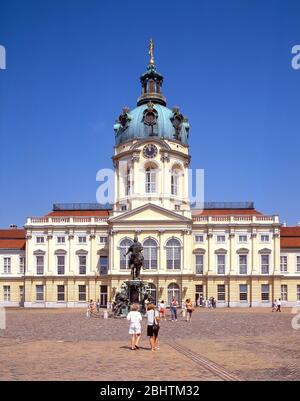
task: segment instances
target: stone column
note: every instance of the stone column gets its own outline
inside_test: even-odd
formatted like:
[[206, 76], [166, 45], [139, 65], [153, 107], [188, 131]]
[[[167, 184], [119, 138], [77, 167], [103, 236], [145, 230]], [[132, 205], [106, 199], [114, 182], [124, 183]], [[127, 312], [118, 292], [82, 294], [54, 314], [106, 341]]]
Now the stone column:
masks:
[[96, 272], [96, 265], [97, 267], [96, 258], [95, 245], [96, 235], [94, 234], [90, 234], [89, 238], [90, 240], [90, 267], [88, 273], [89, 274], [94, 275]]
[[53, 275], [55, 271], [55, 266], [56, 264], [54, 260], [53, 262], [54, 257], [53, 246], [53, 237], [52, 233], [49, 233], [47, 236], [47, 269], [48, 275]]
[[168, 197], [171, 193], [171, 189], [170, 182], [167, 181], [170, 180], [170, 175], [168, 172], [169, 161], [170, 161], [169, 155], [167, 152], [163, 152], [163, 153], [160, 160], [161, 160], [160, 167], [161, 165], [161, 186], [162, 202], [162, 206], [164, 207], [168, 207], [166, 203], [166, 196], [168, 199]]
[[252, 252], [251, 257], [252, 255], [252, 269], [251, 274], [254, 275], [258, 274], [259, 264], [258, 260], [256, 259], [258, 258], [257, 251], [257, 233], [255, 227], [253, 230], [252, 228], [251, 238], [251, 242]]
[[235, 233], [233, 229], [230, 229], [229, 238], [230, 242], [230, 246], [229, 263], [230, 263], [229, 270], [229, 274], [231, 275], [236, 273], [236, 259], [234, 251], [234, 245]]
[[116, 239], [115, 237], [117, 233], [117, 230], [113, 230], [113, 228], [110, 232], [109, 251], [109, 269], [111, 273], [116, 273], [117, 268], [116, 259], [116, 255], [117, 255], [119, 251], [117, 248], [116, 243]]
[[213, 255], [214, 257], [213, 250], [213, 233], [211, 229], [209, 227], [207, 234], [208, 247], [207, 260], [208, 270], [207, 274], [210, 275], [214, 274], [213, 268], [214, 266], [214, 262]]
[[[26, 249], [25, 270], [25, 276], [27, 275], [31, 275], [33, 271], [33, 264], [32, 255], [30, 255], [30, 252], [32, 236], [31, 234], [27, 234], [26, 237]], [[26, 294], [25, 292], [25, 296], [26, 298]]]
[[166, 257], [164, 257], [165, 253], [165, 251], [163, 242], [163, 238], [164, 230], [158, 230], [159, 242], [158, 262], [158, 273], [165, 272], [166, 268], [166, 263], [165, 265]]
[[74, 260], [76, 260], [76, 256], [77, 255], [73, 254], [73, 247], [74, 235], [73, 233], [69, 233], [68, 237], [69, 245], [69, 274], [71, 275], [75, 275], [76, 267], [76, 263], [73, 263]]
[[273, 238], [274, 246], [274, 250], [273, 269], [274, 275], [279, 275], [281, 274], [280, 269], [280, 233], [278, 228], [275, 228]]

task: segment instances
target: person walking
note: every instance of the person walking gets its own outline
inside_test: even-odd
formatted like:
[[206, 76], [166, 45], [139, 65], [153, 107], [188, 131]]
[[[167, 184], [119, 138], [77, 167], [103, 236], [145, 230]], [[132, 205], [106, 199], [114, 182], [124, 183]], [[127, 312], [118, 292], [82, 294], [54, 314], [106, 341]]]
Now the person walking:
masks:
[[186, 320], [187, 322], [191, 322], [191, 320], [193, 309], [193, 304], [190, 298], [188, 298], [185, 303], [187, 313]]
[[100, 300], [98, 299], [96, 303], [96, 307], [98, 314], [100, 310]]
[[142, 316], [140, 312], [138, 310], [140, 305], [134, 304], [131, 306], [131, 310], [128, 314], [126, 319], [130, 321], [129, 332], [132, 335], [131, 340], [131, 349], [134, 350], [139, 349], [138, 345], [141, 337], [141, 326]]
[[277, 307], [276, 312], [281, 312], [281, 298], [279, 298], [277, 302]]
[[176, 298], [177, 297], [173, 297], [171, 303], [170, 308], [171, 306], [172, 321], [177, 321], [177, 308], [178, 304]]
[[147, 335], [149, 338], [150, 345], [152, 351], [155, 351], [159, 349], [158, 344], [158, 339], [160, 316], [159, 312], [156, 309], [154, 304], [150, 303], [147, 308]]
[[275, 299], [272, 304], [272, 312], [273, 312], [277, 310], [277, 299]]
[[160, 318], [163, 320], [167, 320], [166, 317], [166, 313], [164, 300], [162, 300], [159, 304], [159, 310]]

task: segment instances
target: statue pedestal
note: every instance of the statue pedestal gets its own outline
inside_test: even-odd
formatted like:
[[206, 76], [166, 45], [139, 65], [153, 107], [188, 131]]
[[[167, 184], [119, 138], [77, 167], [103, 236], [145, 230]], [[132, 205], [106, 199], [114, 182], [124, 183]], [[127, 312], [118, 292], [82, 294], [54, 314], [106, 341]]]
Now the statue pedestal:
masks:
[[[151, 297], [149, 288], [148, 283], [139, 279], [135, 279], [126, 281], [122, 284], [122, 288], [121, 292], [116, 295], [116, 301], [115, 299], [116, 304], [119, 304], [119, 309], [116, 311], [115, 316], [122, 316], [126, 317], [129, 311], [132, 304], [139, 304], [139, 311], [143, 314], [146, 312], [145, 303], [146, 298], [150, 302], [154, 302]], [[120, 294], [122, 295], [120, 299]]]

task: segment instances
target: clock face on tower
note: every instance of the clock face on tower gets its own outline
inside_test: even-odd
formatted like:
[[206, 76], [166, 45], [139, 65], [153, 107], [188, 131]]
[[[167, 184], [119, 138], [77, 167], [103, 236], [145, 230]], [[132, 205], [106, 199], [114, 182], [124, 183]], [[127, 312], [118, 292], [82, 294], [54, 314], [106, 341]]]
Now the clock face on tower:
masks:
[[154, 158], [157, 154], [157, 147], [153, 144], [146, 144], [143, 149], [143, 153], [144, 157], [149, 158]]

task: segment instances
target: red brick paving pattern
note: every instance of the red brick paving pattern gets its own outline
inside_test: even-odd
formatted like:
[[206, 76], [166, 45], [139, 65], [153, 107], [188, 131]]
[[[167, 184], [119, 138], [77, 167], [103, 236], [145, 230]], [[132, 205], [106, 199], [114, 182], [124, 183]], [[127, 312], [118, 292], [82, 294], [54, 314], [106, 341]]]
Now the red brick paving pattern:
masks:
[[161, 323], [160, 338], [160, 350], [154, 353], [149, 350], [145, 327], [146, 321], [143, 322], [143, 339], [141, 343], [142, 349], [132, 352], [129, 347], [128, 322], [122, 319], [111, 318], [106, 320], [97, 316], [87, 319], [84, 310], [72, 309], [57, 310], [49, 309], [36, 310], [30, 309], [7, 310], [7, 330], [0, 330], [0, 380], [126, 380], [128, 376], [136, 380], [220, 380], [220, 378], [178, 351], [169, 346], [168, 342], [175, 341], [194, 353], [212, 361], [243, 380], [300, 380], [300, 330], [294, 330], [291, 326], [292, 315], [288, 309], [280, 313], [271, 313], [270, 309], [252, 309], [231, 309], [199, 310], [193, 314], [193, 321], [187, 324], [180, 315], [178, 322], [165, 321]]

